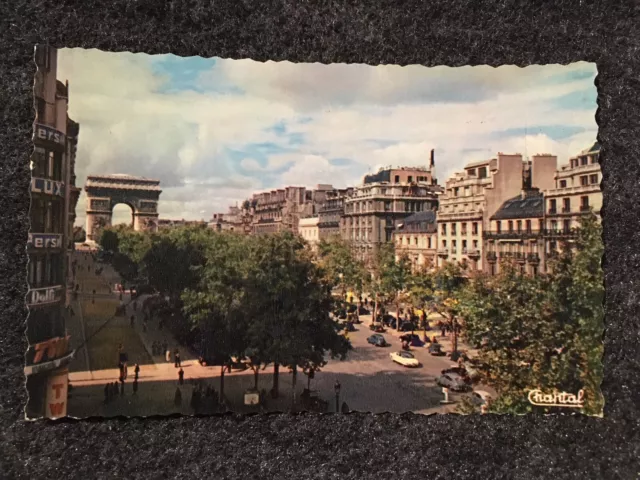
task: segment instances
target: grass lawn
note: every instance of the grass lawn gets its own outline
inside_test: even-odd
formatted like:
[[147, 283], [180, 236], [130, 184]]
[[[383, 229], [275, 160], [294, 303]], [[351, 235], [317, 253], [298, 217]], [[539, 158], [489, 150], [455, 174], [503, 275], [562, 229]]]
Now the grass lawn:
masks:
[[[143, 344], [135, 330], [130, 327], [127, 318], [123, 317], [112, 318], [120, 301], [113, 299], [98, 299], [93, 304], [89, 299], [83, 302], [83, 314], [87, 338], [91, 337], [88, 343], [88, 351], [92, 370], [98, 370], [118, 367], [118, 348], [121, 343], [129, 357], [129, 364], [137, 363], [142, 364], [154, 363], [146, 351]], [[98, 331], [107, 321], [107, 325]]]

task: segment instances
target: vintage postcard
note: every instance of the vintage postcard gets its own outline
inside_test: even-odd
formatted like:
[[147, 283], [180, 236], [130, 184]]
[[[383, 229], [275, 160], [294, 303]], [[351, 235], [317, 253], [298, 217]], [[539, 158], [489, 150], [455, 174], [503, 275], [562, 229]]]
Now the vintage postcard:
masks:
[[28, 273], [26, 379], [29, 396], [26, 418], [94, 417], [270, 411], [436, 413], [577, 413], [602, 416], [603, 298], [600, 147], [597, 141], [595, 64], [447, 68], [443, 67], [297, 64], [213, 58], [185, 58], [38, 46], [35, 50], [34, 121]]

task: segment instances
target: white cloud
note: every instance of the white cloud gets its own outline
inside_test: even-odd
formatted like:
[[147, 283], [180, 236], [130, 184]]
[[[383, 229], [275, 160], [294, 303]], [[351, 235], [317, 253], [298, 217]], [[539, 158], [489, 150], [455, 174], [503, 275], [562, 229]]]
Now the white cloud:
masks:
[[[301, 64], [222, 60], [194, 81], [206, 91], [165, 90], [171, 83], [169, 75], [159, 75], [154, 67], [158, 57], [127, 53], [111, 54], [95, 50], [65, 49], [59, 53], [59, 79], [70, 79], [70, 116], [81, 124], [77, 165], [78, 185], [82, 185], [88, 173], [125, 173], [160, 179], [163, 190], [160, 206], [161, 216], [194, 219], [202, 218], [202, 212], [222, 211], [256, 191], [293, 184], [312, 186], [322, 182], [342, 186], [359, 182], [364, 175], [382, 165], [427, 165], [431, 148], [435, 148], [439, 182], [469, 161], [492, 157], [499, 151], [532, 154], [546, 152], [557, 154], [561, 163], [593, 142], [596, 134], [595, 112], [580, 107], [562, 108], [557, 100], [576, 92], [589, 92], [584, 101], [595, 99], [595, 67], [582, 63], [565, 66], [436, 68], [387, 66]], [[542, 127], [562, 126], [571, 134], [558, 141], [544, 134]], [[84, 218], [84, 194], [77, 210], [79, 222]], [[555, 77], [560, 73], [567, 77], [562, 83]], [[258, 144], [270, 145], [269, 149], [254, 148]], [[175, 67], [180, 69], [180, 60], [174, 57]], [[583, 74], [570, 80], [569, 73]], [[496, 135], [511, 129], [512, 135]]]

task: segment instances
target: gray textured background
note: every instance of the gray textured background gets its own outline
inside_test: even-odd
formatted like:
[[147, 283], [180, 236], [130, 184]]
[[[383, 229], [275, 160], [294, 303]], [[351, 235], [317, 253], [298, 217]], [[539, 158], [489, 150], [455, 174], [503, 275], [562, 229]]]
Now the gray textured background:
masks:
[[[638, 190], [640, 141], [640, 7], [637, 1], [485, 1], [439, 0], [429, 2], [390, 0], [323, 2], [287, 0], [264, 2], [178, 0], [69, 0], [51, 1], [0, 0], [1, 78], [0, 109], [2, 113], [0, 175], [0, 298], [1, 306], [0, 363], [0, 478], [390, 478], [554, 478], [638, 478], [640, 385], [638, 327], [640, 243]], [[23, 375], [26, 263], [24, 249], [28, 228], [28, 164], [32, 120], [33, 44], [47, 40], [56, 47], [100, 48], [105, 50], [316, 62], [398, 63], [432, 65], [566, 63], [581, 60], [598, 62], [599, 122], [603, 151], [606, 296], [605, 419], [572, 416], [524, 417], [481, 417], [394, 415], [304, 415], [230, 416], [199, 418], [131, 419], [28, 423], [22, 420], [26, 395]]]

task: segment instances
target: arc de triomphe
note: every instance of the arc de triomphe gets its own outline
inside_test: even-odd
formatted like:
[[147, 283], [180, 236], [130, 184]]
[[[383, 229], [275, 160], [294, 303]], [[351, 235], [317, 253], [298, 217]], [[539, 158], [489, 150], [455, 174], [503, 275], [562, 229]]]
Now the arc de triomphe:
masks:
[[86, 234], [87, 240], [96, 241], [100, 232], [103, 228], [111, 225], [113, 208], [118, 204], [126, 204], [132, 209], [134, 230], [157, 230], [158, 210], [158, 202], [161, 191], [160, 186], [160, 181], [139, 177], [115, 174], [116, 175], [88, 175], [84, 189], [87, 195], [86, 224]]

